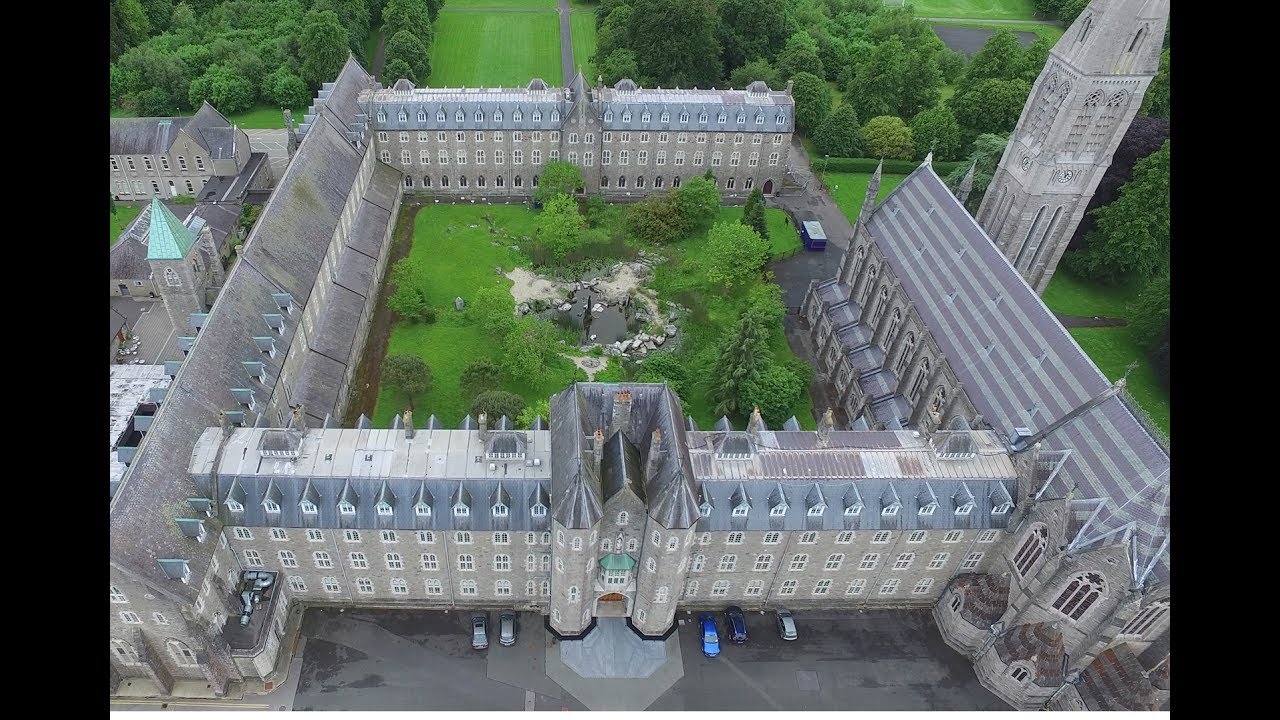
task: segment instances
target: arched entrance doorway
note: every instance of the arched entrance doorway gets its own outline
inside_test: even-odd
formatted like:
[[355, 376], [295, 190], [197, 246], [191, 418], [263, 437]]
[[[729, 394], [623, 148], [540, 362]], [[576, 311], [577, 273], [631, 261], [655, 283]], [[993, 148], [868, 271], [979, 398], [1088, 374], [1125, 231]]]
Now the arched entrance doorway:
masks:
[[770, 180], [766, 180], [762, 188], [762, 193], [766, 196], [772, 196], [774, 193], [774, 184], [772, 179], [768, 179]]

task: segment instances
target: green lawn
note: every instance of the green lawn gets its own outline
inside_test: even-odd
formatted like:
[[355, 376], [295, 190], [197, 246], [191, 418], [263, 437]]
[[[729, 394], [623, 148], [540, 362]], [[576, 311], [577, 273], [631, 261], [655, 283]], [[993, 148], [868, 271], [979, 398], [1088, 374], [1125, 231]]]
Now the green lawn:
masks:
[[[871, 175], [862, 173], [847, 173], [827, 172], [825, 176], [825, 182], [838, 206], [848, 219], [851, 224], [856, 223]], [[881, 200], [907, 176], [903, 175], [886, 174], [882, 175], [878, 200]], [[816, 175], [821, 176], [821, 159], [812, 164]]]
[[993, 30], [1006, 29], [1012, 32], [1032, 32], [1043, 38], [1047, 39], [1051, 42], [1056, 42], [1065, 32], [1066, 28], [1056, 25], [1050, 25], [1034, 23], [995, 23], [973, 22], [938, 21], [931, 24], [964, 27], [973, 27]]
[[[518, 265], [528, 266], [527, 257], [504, 246], [493, 246], [483, 214], [491, 215], [498, 226], [517, 236], [534, 233], [536, 216], [523, 206], [464, 206], [443, 204], [426, 206], [417, 213], [410, 256], [428, 267], [428, 282], [425, 290], [431, 305], [439, 309], [439, 320], [433, 324], [395, 324], [387, 348], [387, 354], [418, 353], [432, 370], [434, 384], [429, 394], [415, 399], [415, 422], [423, 422], [433, 413], [448, 427], [456, 427], [469, 411], [469, 403], [463, 398], [458, 383], [462, 371], [468, 362], [485, 356], [498, 362], [501, 354], [500, 342], [495, 342], [454, 309], [454, 297], [472, 298], [478, 289], [487, 286], [510, 287], [511, 281], [493, 271], [499, 265], [508, 271]], [[506, 383], [502, 388], [522, 395], [528, 403], [546, 399], [578, 378], [585, 379], [569, 359], [559, 358], [549, 364], [539, 384]], [[393, 417], [408, 407], [403, 396], [389, 388], [381, 387], [373, 419], [374, 427], [389, 427]]]
[[556, 9], [558, 0], [446, 0], [442, 11], [481, 8], [508, 9], [512, 8], [523, 9]]
[[913, 6], [916, 17], [1003, 19], [1008, 20], [1028, 20], [1035, 19], [1035, 8], [1032, 0], [907, 0]]
[[121, 233], [140, 212], [143, 205], [121, 205], [117, 204], [115, 209], [115, 213], [110, 216], [111, 229], [110, 244], [113, 247]]
[[586, 11], [573, 11], [571, 15], [571, 36], [575, 65], [582, 67], [586, 81], [593, 86], [597, 75], [589, 59], [595, 53], [597, 32], [594, 13]]
[[452, 12], [445, 10], [440, 13], [435, 24], [436, 37], [431, 54], [432, 73], [428, 83], [434, 87], [525, 87], [532, 78], [541, 78], [552, 86], [560, 84], [559, 24], [557, 14], [550, 12], [519, 13], [509, 12]]

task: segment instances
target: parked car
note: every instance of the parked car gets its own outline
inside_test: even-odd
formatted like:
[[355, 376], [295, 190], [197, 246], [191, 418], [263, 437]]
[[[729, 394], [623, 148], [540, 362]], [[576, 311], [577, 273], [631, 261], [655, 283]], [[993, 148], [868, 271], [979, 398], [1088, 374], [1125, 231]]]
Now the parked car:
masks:
[[704, 613], [700, 615], [700, 627], [702, 634], [702, 646], [705, 657], [716, 657], [719, 653], [719, 638], [714, 616], [710, 613]]
[[500, 644], [503, 646], [513, 646], [516, 642], [516, 615], [513, 613], [504, 613], [500, 615]]
[[732, 643], [739, 644], [744, 644], [747, 639], [747, 631], [744, 614], [740, 607], [736, 606], [730, 606], [724, 611], [726, 622], [727, 633]]
[[477, 615], [472, 617], [472, 648], [478, 650], [487, 649], [488, 645], [487, 630], [487, 616], [481, 615]]
[[784, 609], [780, 609], [776, 612], [778, 629], [781, 639], [788, 641], [796, 640], [798, 635], [793, 615], [789, 610]]

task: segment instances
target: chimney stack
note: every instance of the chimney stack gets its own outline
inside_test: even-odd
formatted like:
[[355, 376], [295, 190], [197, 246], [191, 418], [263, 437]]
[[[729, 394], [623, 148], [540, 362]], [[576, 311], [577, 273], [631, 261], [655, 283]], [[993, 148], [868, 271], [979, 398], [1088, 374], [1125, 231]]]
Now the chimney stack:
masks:
[[414, 439], [414, 430], [412, 414], [412, 410], [407, 409], [403, 415], [403, 421], [405, 429], [405, 435], [406, 439]]
[[656, 474], [661, 463], [661, 459], [664, 452], [662, 430], [660, 428], [653, 430], [651, 444], [649, 450], [645, 474], [645, 478], [646, 482], [653, 479]]
[[604, 436], [602, 431], [598, 429], [594, 432], [593, 441], [593, 455], [597, 468], [598, 468], [602, 460], [604, 443]]
[[611, 430], [622, 430], [624, 434], [630, 438], [631, 434], [630, 420], [632, 395], [628, 390], [615, 393], [612, 416]]
[[819, 423], [817, 431], [819, 447], [830, 447], [830, 437], [834, 427], [833, 409], [828, 408]]
[[746, 429], [758, 441], [760, 433], [766, 429], [766, 427], [761, 415], [758, 405], [755, 405]]

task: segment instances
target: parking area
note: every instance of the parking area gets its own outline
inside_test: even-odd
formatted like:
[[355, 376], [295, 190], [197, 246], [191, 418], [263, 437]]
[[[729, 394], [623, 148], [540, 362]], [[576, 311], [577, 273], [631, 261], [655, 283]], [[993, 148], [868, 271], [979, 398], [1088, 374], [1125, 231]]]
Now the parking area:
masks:
[[[705, 658], [696, 626], [697, 614], [679, 614], [687, 622], [676, 632], [684, 675], [647, 707], [632, 710], [1006, 710], [1010, 709], [978, 684], [970, 663], [944, 644], [927, 610], [865, 611], [795, 611], [799, 639], [788, 643], [778, 638], [773, 614], [746, 613], [749, 641], [740, 646], [728, 643], [722, 614], [716, 616], [722, 639], [719, 658]], [[489, 650], [471, 650], [470, 612], [368, 610], [340, 612], [337, 608], [308, 609], [301, 628], [306, 640], [294, 710], [583, 710], [588, 708], [546, 676], [546, 654], [555, 642], [538, 614], [521, 613], [517, 645], [503, 648], [497, 641], [498, 610], [490, 611]]]

